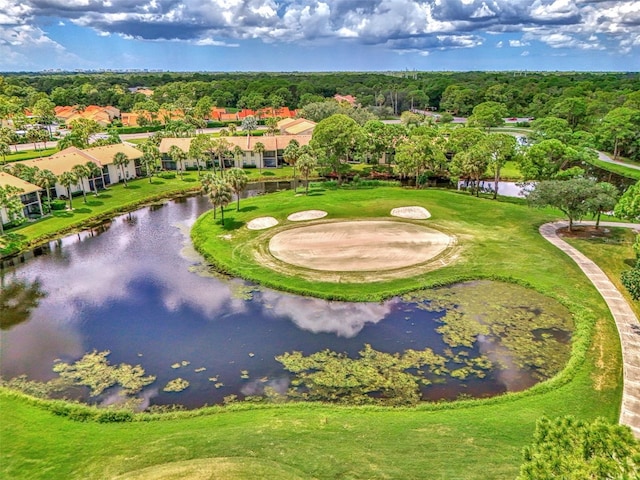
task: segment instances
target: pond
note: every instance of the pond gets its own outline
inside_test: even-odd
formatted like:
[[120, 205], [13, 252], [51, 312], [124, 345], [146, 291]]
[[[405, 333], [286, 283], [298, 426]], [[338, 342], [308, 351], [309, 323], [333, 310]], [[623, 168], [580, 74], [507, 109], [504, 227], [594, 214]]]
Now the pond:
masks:
[[[117, 217], [101, 228], [59, 239], [33, 254], [3, 265], [0, 295], [0, 374], [6, 379], [21, 375], [37, 380], [54, 379], [53, 361], [74, 362], [90, 351], [109, 351], [110, 364], [139, 364], [157, 380], [142, 391], [146, 405], [182, 404], [189, 408], [222, 402], [225, 396], [261, 394], [266, 386], [285, 394], [292, 377], [274, 357], [295, 350], [307, 355], [326, 349], [354, 356], [367, 344], [382, 352], [429, 349], [446, 360], [446, 374], [430, 377], [430, 384], [421, 388], [423, 400], [455, 399], [461, 396], [483, 397], [527, 388], [559, 371], [568, 360], [572, 324], [569, 312], [554, 301], [521, 287], [475, 282], [376, 303], [331, 302], [281, 293], [215, 275], [192, 248], [188, 233], [196, 218], [211, 207], [205, 197], [196, 196], [174, 200]], [[178, 377], [190, 383], [182, 392], [164, 392], [165, 385]], [[100, 403], [113, 402], [113, 390], [91, 400]]]

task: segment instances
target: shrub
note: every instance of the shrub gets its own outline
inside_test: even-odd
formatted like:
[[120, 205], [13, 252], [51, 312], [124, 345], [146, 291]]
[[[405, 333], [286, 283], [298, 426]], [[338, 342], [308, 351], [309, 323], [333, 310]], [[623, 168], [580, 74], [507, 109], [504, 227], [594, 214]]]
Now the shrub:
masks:
[[623, 284], [628, 291], [631, 295], [634, 301], [640, 300], [640, 263], [637, 263], [633, 269], [622, 272], [621, 276], [621, 280]]
[[51, 210], [64, 210], [66, 207], [66, 202], [60, 199], [56, 199], [51, 201]]
[[176, 178], [176, 174], [175, 172], [167, 171], [162, 171], [164, 172], [159, 172], [157, 175], [157, 177], [164, 179], [174, 179]]

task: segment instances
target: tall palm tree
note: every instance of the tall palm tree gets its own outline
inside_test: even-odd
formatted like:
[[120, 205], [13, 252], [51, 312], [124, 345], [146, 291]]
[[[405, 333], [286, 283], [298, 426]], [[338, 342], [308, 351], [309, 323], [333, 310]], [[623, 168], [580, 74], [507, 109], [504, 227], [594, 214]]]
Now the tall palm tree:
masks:
[[[0, 186], [0, 209], [5, 209], [9, 218], [10, 223], [21, 215], [22, 215], [23, 205], [20, 199], [20, 195], [23, 191], [23, 189], [10, 185], [3, 186], [5, 187]], [[4, 235], [4, 229], [1, 217], [0, 220], [0, 235]]]
[[125, 169], [129, 164], [130, 160], [126, 154], [122, 152], [117, 152], [114, 156], [113, 160], [113, 164], [121, 169], [125, 189], [127, 186], [127, 182], [126, 178]]
[[206, 174], [207, 180], [203, 179], [203, 188], [207, 194], [211, 203], [212, 203], [214, 211], [214, 220], [216, 217], [216, 209], [220, 206], [221, 216], [221, 222], [224, 227], [224, 207], [230, 203], [232, 199], [232, 190], [229, 184], [223, 179], [212, 174]]
[[69, 201], [69, 210], [73, 210], [72, 201], [71, 186], [77, 184], [78, 180], [76, 176], [73, 172], [69, 171], [64, 172], [59, 176], [58, 181], [66, 188]]
[[260, 155], [260, 159], [259, 166], [260, 173], [262, 173], [263, 163], [263, 156], [265, 149], [265, 145], [261, 142], [257, 142], [254, 146], [253, 151], [259, 154]]
[[285, 147], [283, 154], [283, 158], [285, 162], [293, 167], [293, 172], [294, 194], [297, 190], [296, 173], [296, 165], [297, 161], [301, 154], [298, 141], [294, 139]]
[[224, 169], [224, 157], [229, 153], [231, 144], [224, 138], [220, 138], [214, 141], [214, 149], [218, 157], [220, 172], [222, 173]]
[[308, 195], [309, 187], [309, 176], [312, 170], [314, 170], [317, 166], [317, 162], [315, 158], [308, 154], [304, 153], [300, 157], [297, 162], [301, 174], [305, 179], [306, 187], [305, 194]]
[[246, 173], [242, 169], [238, 168], [230, 168], [227, 172], [225, 177], [237, 199], [237, 211], [241, 210], [240, 209], [240, 195], [245, 188], [248, 182], [248, 178]]
[[244, 156], [244, 152], [240, 146], [236, 145], [233, 149], [232, 152], [237, 168], [241, 168], [242, 166], [240, 162]]
[[6, 162], [6, 156], [10, 154], [11, 152], [9, 144], [3, 141], [0, 141], [0, 154], [2, 157], [2, 163]]
[[86, 205], [87, 201], [86, 196], [86, 192], [84, 186], [84, 179], [89, 177], [90, 174], [87, 167], [83, 164], [79, 164], [72, 167], [72, 172], [77, 176], [78, 185], [81, 189], [83, 196], [83, 201]]
[[150, 183], [152, 183], [152, 179], [153, 173], [157, 167], [161, 160], [161, 156], [157, 142], [149, 139], [142, 144], [143, 157], [142, 155], [141, 159], [141, 163], [145, 168], [146, 173]]
[[88, 161], [85, 165], [87, 172], [87, 179], [93, 179], [94, 193], [96, 197], [99, 195], [95, 178], [101, 177], [103, 186], [104, 186], [104, 179], [102, 170], [96, 163], [92, 161]]
[[50, 191], [55, 185], [57, 181], [57, 176], [49, 170], [45, 169], [37, 172], [34, 180], [36, 185], [37, 185], [45, 190], [47, 195], [47, 203], [50, 212], [51, 210], [51, 200]]
[[185, 159], [186, 161], [187, 155], [182, 149], [175, 145], [172, 145], [169, 150], [168, 154], [171, 159], [175, 162], [176, 166], [176, 171], [182, 180], [183, 170], [183, 163]]

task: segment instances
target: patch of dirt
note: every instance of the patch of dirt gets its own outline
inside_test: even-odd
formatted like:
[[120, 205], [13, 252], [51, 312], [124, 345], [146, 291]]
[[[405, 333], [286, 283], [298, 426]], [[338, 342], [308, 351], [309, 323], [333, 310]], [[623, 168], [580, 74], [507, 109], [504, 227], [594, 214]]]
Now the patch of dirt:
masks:
[[574, 226], [571, 232], [569, 232], [568, 227], [562, 228], [557, 231], [560, 236], [570, 238], [586, 239], [599, 238], [607, 238], [611, 237], [611, 231], [609, 228], [601, 227], [597, 229], [593, 226]]

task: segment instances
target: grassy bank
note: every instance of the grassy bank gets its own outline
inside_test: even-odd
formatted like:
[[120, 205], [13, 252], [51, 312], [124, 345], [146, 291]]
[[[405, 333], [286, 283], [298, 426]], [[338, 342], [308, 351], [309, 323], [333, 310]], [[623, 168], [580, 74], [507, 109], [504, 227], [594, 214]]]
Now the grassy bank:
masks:
[[[76, 422], [18, 394], [0, 389], [0, 477], [22, 479], [95, 479], [112, 478], [142, 469], [157, 467], [156, 474], [176, 472], [169, 462], [190, 462], [195, 470], [208, 467], [224, 473], [224, 478], [340, 478], [361, 479], [384, 478], [513, 479], [517, 474], [523, 446], [530, 443], [537, 417], [571, 414], [588, 420], [601, 415], [613, 422], [618, 418], [621, 388], [620, 352], [615, 327], [602, 300], [574, 263], [538, 235], [537, 226], [556, 217], [553, 212], [532, 210], [520, 205], [492, 201], [447, 191], [382, 188], [369, 190], [337, 191], [314, 190], [308, 198], [289, 191], [241, 201], [241, 212], [228, 211], [226, 228], [216, 224], [209, 213], [199, 219], [193, 231], [195, 243], [220, 265], [266, 283], [277, 276], [253, 262], [250, 246], [264, 244], [263, 232], [248, 231], [246, 221], [271, 214], [285, 224], [288, 213], [317, 207], [329, 212], [329, 218], [385, 217], [394, 206], [423, 205], [433, 214], [427, 224], [458, 236], [460, 260], [444, 268], [387, 284], [310, 284], [286, 277], [277, 279], [285, 289], [309, 289], [319, 295], [348, 298], [381, 298], [396, 292], [468, 278], [495, 277], [529, 285], [567, 304], [577, 316], [570, 366], [553, 380], [524, 393], [489, 399], [397, 409], [386, 408], [340, 407], [313, 404], [256, 405], [246, 404], [164, 415], [141, 415], [126, 423]], [[155, 472], [148, 471], [134, 478], [150, 477]], [[196, 478], [182, 473], [174, 478]]]
[[593, 159], [588, 162], [593, 165], [606, 171], [614, 173], [631, 179], [640, 180], [640, 170], [628, 167], [622, 164], [613, 163], [607, 162], [597, 159]]

